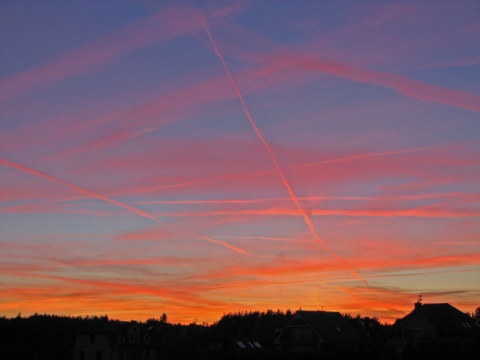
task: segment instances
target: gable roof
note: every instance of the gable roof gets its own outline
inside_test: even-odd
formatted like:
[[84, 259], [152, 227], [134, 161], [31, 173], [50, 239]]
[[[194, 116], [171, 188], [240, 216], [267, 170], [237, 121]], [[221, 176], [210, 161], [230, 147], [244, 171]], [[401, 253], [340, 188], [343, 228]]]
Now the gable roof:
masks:
[[439, 334], [471, 334], [480, 333], [480, 324], [470, 317], [448, 303], [422, 304], [417, 303], [414, 310], [409, 314], [397, 322], [396, 326], [400, 328], [404, 327], [408, 322], [408, 320], [416, 316], [423, 316], [433, 325]]
[[338, 312], [316, 311], [303, 311], [301, 310], [296, 312], [292, 320], [302, 318], [325, 342], [338, 342], [340, 341], [356, 343], [361, 341], [360, 335], [354, 327]]

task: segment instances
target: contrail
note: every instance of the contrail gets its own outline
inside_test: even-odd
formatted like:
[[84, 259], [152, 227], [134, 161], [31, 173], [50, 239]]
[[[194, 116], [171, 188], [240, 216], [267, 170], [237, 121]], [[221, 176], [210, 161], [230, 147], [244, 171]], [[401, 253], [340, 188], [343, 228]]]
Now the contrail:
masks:
[[428, 84], [412, 79], [393, 74], [351, 67], [340, 63], [330, 62], [306, 57], [297, 59], [300, 66], [308, 70], [315, 70], [353, 81], [363, 83], [389, 88], [408, 97], [428, 102], [452, 106], [475, 112], [480, 112], [480, 98], [469, 93]]
[[246, 251], [242, 249], [231, 245], [225, 242], [218, 240], [213, 239], [209, 237], [201, 235], [196, 235], [203, 239], [210, 242], [220, 244], [234, 251], [245, 255], [249, 255], [250, 254]]
[[0, 164], [25, 172], [38, 177], [43, 178], [62, 185], [71, 189], [77, 192], [85, 195], [92, 198], [95, 198], [125, 209], [140, 216], [150, 219], [158, 223], [163, 223], [157, 219], [153, 216], [138, 209], [123, 203], [117, 201], [96, 193], [80, 187], [74, 185], [55, 177], [43, 172], [0, 158]]
[[[76, 192], [80, 193], [89, 197], [101, 200], [116, 206], [127, 210], [137, 215], [154, 221], [160, 224], [164, 224], [164, 222], [149, 214], [141, 210], [131, 206], [102, 195], [80, 187], [43, 172], [0, 158], [0, 164], [7, 166], [38, 177], [43, 178], [69, 188]], [[249, 253], [244, 250], [224, 242], [213, 239], [207, 236], [195, 234], [189, 232], [189, 234], [213, 243], [219, 244], [236, 252], [246, 255]]]
[[397, 150], [381, 152], [360, 154], [341, 157], [337, 158], [318, 161], [296, 165], [292, 166], [293, 169], [297, 168], [308, 167], [317, 165], [333, 163], [346, 162], [353, 160], [374, 157], [378, 157], [388, 155], [396, 155], [409, 153], [422, 151], [426, 149], [433, 147], [431, 146], [422, 147], [407, 149]]
[[282, 180], [284, 185], [297, 208], [302, 215], [310, 231], [317, 242], [320, 246], [343, 264], [356, 279], [368, 286], [367, 281], [355, 270], [350, 268], [344, 259], [327, 247], [315, 231], [314, 226], [308, 214], [302, 207], [283, 171], [274, 153], [257, 126], [249, 110], [242, 93], [239, 88], [226, 62], [217, 45], [209, 28], [206, 18], [199, 11], [200, 18], [204, 29], [217, 56], [220, 60], [231, 84], [241, 104], [245, 114], [257, 136], [263, 145], [269, 156], [274, 164], [276, 169]]

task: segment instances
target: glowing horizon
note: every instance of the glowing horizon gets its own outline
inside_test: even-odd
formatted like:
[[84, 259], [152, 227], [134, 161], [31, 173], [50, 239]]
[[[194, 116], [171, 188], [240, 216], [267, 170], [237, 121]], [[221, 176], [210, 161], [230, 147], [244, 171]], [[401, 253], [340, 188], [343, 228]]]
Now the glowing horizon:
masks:
[[447, 302], [464, 311], [474, 311], [480, 297], [480, 86], [479, 3], [467, 0], [461, 3], [306, 3], [222, 2], [208, 1], [177, 3], [68, 4], [58, 1], [41, 4], [5, 1], [0, 18], [1, 47], [0, 230], [0, 316], [40, 313], [67, 315], [103, 315], [122, 320], [145, 320], [166, 313], [171, 322], [216, 322], [224, 313], [248, 310], [323, 310], [374, 316], [389, 323], [409, 312], [420, 293], [426, 303]]

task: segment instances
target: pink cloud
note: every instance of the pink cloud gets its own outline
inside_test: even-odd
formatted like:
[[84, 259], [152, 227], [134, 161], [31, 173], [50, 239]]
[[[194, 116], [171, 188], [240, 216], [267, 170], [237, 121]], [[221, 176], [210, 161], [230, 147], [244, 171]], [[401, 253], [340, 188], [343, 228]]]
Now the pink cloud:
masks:
[[[94, 192], [74, 185], [62, 180], [40, 171], [18, 164], [9, 161], [4, 159], [0, 159], [0, 164], [7, 166], [38, 177], [43, 178], [66, 187], [85, 196], [101, 200], [121, 208], [128, 210], [128, 211], [140, 216], [154, 221], [158, 223], [163, 223], [162, 221], [152, 215], [134, 207]], [[220, 241], [204, 235], [192, 234], [195, 236], [212, 243], [218, 244], [243, 255], [248, 255], [248, 253], [244, 250], [222, 241]]]
[[[322, 58], [331, 58], [340, 57], [327, 45], [337, 42], [346, 37], [356, 33], [361, 29], [374, 28], [392, 19], [401, 16], [418, 12], [416, 7], [400, 6], [391, 6], [383, 8], [367, 19], [344, 27], [323, 39], [317, 39], [312, 43], [302, 45], [302, 50], [287, 50], [271, 41], [248, 29], [237, 27], [232, 28], [237, 32], [252, 39], [256, 43], [266, 44], [270, 54], [274, 53], [278, 55], [265, 56], [261, 50], [254, 54], [232, 48], [231, 44], [224, 44], [233, 56], [264, 64], [269, 64], [270, 68], [291, 69], [296, 68], [310, 71], [314, 71], [361, 83], [389, 88], [405, 96], [423, 101], [461, 108], [475, 112], [480, 112], [480, 97], [466, 92], [433, 85], [391, 73], [369, 70], [342, 61], [322, 60]], [[417, 43], [417, 47], [424, 46], [424, 43]], [[466, 63], [476, 62], [469, 58]], [[320, 53], [314, 50], [322, 49]], [[269, 71], [267, 65], [264, 70]], [[389, 36], [388, 41], [392, 41]], [[402, 47], [404, 53], [406, 49]]]
[[422, 82], [398, 75], [353, 67], [344, 63], [338, 62], [321, 60], [307, 55], [287, 54], [274, 57], [268, 57], [267, 62], [290, 64], [285, 66], [299, 67], [305, 70], [314, 71], [342, 78], [356, 82], [388, 88], [408, 97], [423, 101], [456, 107], [475, 112], [480, 112], [480, 97], [464, 92], [433, 85]]
[[[417, 179], [450, 181], [454, 179], [473, 180], [475, 175], [464, 171], [470, 169], [476, 162], [474, 154], [463, 158], [461, 154], [449, 153], [448, 148], [440, 148], [424, 150], [407, 149], [388, 152], [347, 154], [342, 156], [333, 154], [320, 155], [324, 159], [291, 166], [288, 170], [293, 179], [295, 186], [306, 188], [314, 184], [322, 184], [346, 182], [398, 177]], [[154, 192], [162, 193], [162, 189], [166, 191], [176, 191], [186, 193], [193, 189], [205, 191], [230, 187], [237, 190], [248, 189], [251, 183], [257, 189], [264, 189], [272, 184], [278, 187], [281, 183], [275, 179], [275, 170], [271, 169], [252, 172], [248, 172], [249, 158], [257, 153], [259, 149], [248, 147], [240, 142], [236, 144], [230, 141], [230, 148], [232, 152], [229, 156], [229, 162], [225, 163], [221, 158], [215, 159], [215, 148], [222, 149], [221, 143], [199, 144], [191, 144], [192, 151], [186, 151], [178, 150], [173, 143], [171, 150], [175, 149], [175, 162], [165, 162], [158, 158], [152, 159], [147, 152], [139, 156], [135, 155], [130, 158], [123, 158], [117, 166], [124, 167], [130, 164], [153, 164], [174, 170], [177, 164], [189, 164], [188, 169], [192, 171], [195, 180], [188, 181], [188, 176], [184, 171], [185, 179], [178, 179], [170, 178], [172, 182], [168, 183], [168, 179], [152, 178], [152, 186], [144, 182], [144, 190]], [[197, 175], [210, 168], [223, 170], [219, 175], [199, 179]], [[306, 152], [298, 151], [294, 154], [296, 159], [307, 158], [312, 160], [312, 154]], [[447, 166], [459, 169], [445, 174], [444, 169]], [[235, 165], [231, 170], [232, 164], [238, 165], [239, 170], [243, 168], [248, 171], [234, 171]], [[103, 168], [109, 168], [113, 165], [102, 164]], [[283, 150], [291, 153], [294, 149]], [[176, 189], [175, 182], [181, 186]], [[196, 164], [201, 164], [197, 169]], [[246, 149], [241, 151], [235, 149]]]
[[[201, 28], [195, 9], [188, 6], [171, 7], [161, 11], [147, 18], [138, 20], [108, 35], [101, 37], [94, 42], [83, 46], [75, 50], [66, 53], [41, 66], [10, 76], [2, 81], [2, 94], [0, 101], [4, 101], [22, 94], [38, 90], [71, 77], [87, 73], [104, 66], [119, 57], [129, 52], [155, 43], [164, 42], [195, 32]], [[214, 11], [211, 16], [222, 17], [241, 10], [243, 6], [227, 6]]]
[[206, 19], [200, 14], [203, 27], [209, 38], [210, 42], [214, 49], [217, 56], [220, 60], [231, 84], [234, 89], [241, 104], [245, 114], [258, 138], [263, 145], [266, 151], [273, 163], [283, 183], [289, 194], [292, 201], [296, 206], [298, 210], [302, 215], [306, 224], [314, 238], [320, 246], [338, 260], [344, 266], [350, 271], [354, 278], [367, 285], [369, 284], [360, 275], [356, 270], [351, 268], [345, 260], [329, 248], [319, 236], [316, 231], [308, 213], [304, 210], [298, 200], [296, 195], [279, 162], [273, 150], [262, 134], [251, 114], [243, 95], [227, 64], [214, 39]]
[[74, 191], [83, 195], [104, 201], [116, 206], [123, 208], [131, 212], [154, 221], [158, 222], [160, 221], [153, 216], [133, 207], [122, 203], [99, 194], [83, 188], [74, 185], [62, 180], [40, 171], [32, 169], [28, 167], [18, 164], [9, 161], [4, 159], [0, 159], [0, 164], [12, 168], [16, 169], [23, 172], [28, 173], [37, 177], [43, 178], [69, 188]]

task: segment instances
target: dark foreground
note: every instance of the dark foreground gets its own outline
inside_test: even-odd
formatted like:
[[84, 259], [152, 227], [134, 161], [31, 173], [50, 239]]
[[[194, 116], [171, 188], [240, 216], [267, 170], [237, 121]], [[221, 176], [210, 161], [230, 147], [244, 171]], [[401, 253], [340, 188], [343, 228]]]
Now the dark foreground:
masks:
[[279, 311], [251, 312], [224, 315], [219, 321], [211, 325], [194, 323], [187, 325], [169, 323], [165, 314], [157, 319], [151, 319], [145, 322], [126, 322], [100, 317], [66, 317], [38, 314], [28, 317], [0, 318], [0, 358], [11, 360], [110, 360], [210, 359], [225, 360], [232, 359], [281, 360], [306, 359], [336, 359], [340, 360], [361, 359], [435, 360], [474, 359], [480, 354], [480, 325], [475, 318], [461, 313], [449, 304], [416, 304], [415, 309], [392, 326], [380, 324], [377, 320], [359, 316], [342, 315], [336, 312], [312, 311], [283, 312]]

